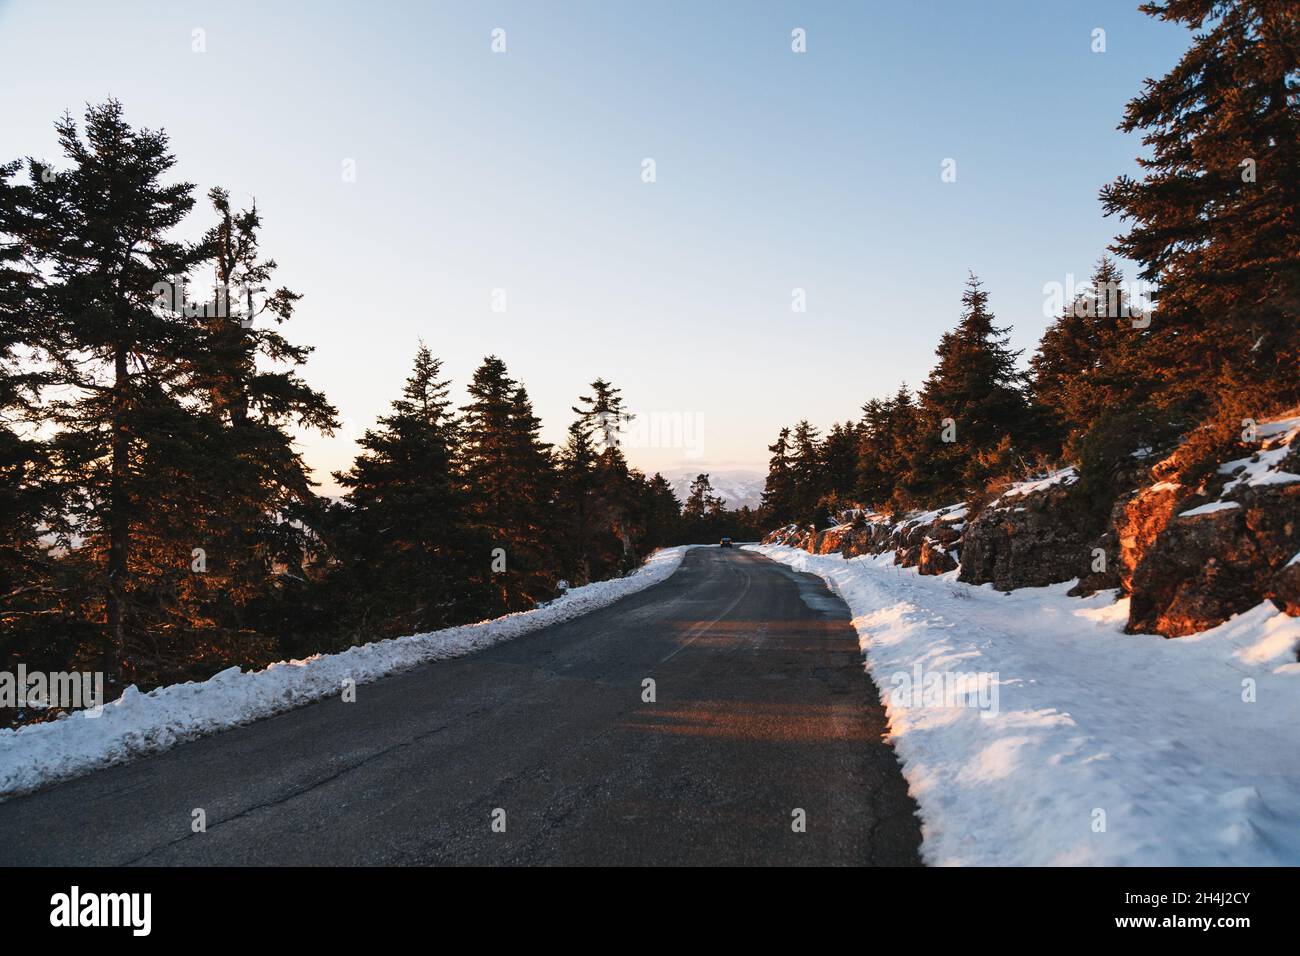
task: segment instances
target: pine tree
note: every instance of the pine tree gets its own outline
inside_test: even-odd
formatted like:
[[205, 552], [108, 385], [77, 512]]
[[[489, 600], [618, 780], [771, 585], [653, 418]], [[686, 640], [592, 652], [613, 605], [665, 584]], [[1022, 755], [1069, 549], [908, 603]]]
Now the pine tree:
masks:
[[[26, 327], [30, 301], [36, 287], [36, 274], [24, 261], [24, 251], [18, 242], [0, 243], [0, 477], [0, 593], [5, 594], [6, 611], [29, 583], [45, 549], [39, 547], [38, 525], [62, 508], [49, 493], [52, 488], [48, 443], [37, 435], [23, 434], [19, 428], [36, 417], [39, 391], [44, 376], [20, 362], [19, 353], [28, 353], [37, 337]], [[0, 202], [12, 201], [16, 194], [7, 181], [21, 168], [19, 162], [0, 166]], [[0, 205], [0, 228], [7, 228], [13, 221], [14, 211]]]
[[842, 424], [834, 423], [822, 442], [820, 449], [820, 465], [823, 487], [823, 500], [826, 506], [834, 510], [847, 506], [852, 503], [856, 482], [855, 472], [858, 459], [859, 431], [854, 423], [846, 422]]
[[904, 382], [890, 399], [870, 399], [863, 407], [863, 413], [859, 428], [854, 494], [859, 503], [878, 510], [888, 506], [905, 475], [907, 459], [914, 441], [916, 409], [909, 389]]
[[1048, 328], [1030, 362], [1034, 398], [1046, 412], [1045, 431], [1049, 450], [1062, 450], [1068, 459], [1077, 459], [1082, 438], [1097, 423], [1144, 400], [1150, 386], [1145, 377], [1144, 353], [1150, 332], [1133, 326], [1133, 314], [1137, 308], [1124, 293], [1123, 276], [1114, 260], [1104, 255], [1098, 264], [1090, 283]]
[[744, 505], [739, 510], [728, 514], [727, 518], [732, 537], [741, 540], [754, 540], [762, 537], [764, 530], [758, 513], [752, 510], [748, 505]]
[[[126, 662], [128, 635], [155, 642], [166, 641], [166, 630], [144, 628], [145, 621], [188, 567], [178, 567], [179, 549], [154, 548], [137, 538], [145, 518], [183, 514], [187, 498], [200, 499], [207, 434], [189, 404], [196, 395], [191, 376], [199, 343], [192, 318], [159, 305], [159, 289], [190, 272], [204, 259], [202, 250], [169, 237], [194, 204], [192, 184], [160, 182], [174, 164], [165, 133], [130, 129], [116, 100], [86, 110], [84, 139], [70, 115], [55, 124], [68, 168], [62, 171], [31, 159], [28, 163], [30, 184], [5, 187], [3, 231], [21, 248], [23, 259], [45, 276], [28, 297], [29, 320], [55, 396], [45, 409], [60, 430], [55, 439], [61, 467], [70, 477], [69, 516], [78, 519], [93, 553], [102, 557], [103, 670], [115, 686]], [[146, 574], [163, 590], [143, 586]]]
[[[473, 576], [488, 585], [495, 595], [493, 610], [525, 609], [534, 600], [549, 596], [559, 572], [553, 541], [548, 540], [547, 515], [554, 489], [550, 448], [538, 438], [540, 426], [526, 392], [508, 373], [503, 360], [489, 355], [475, 372], [468, 389], [472, 401], [462, 409], [462, 473], [470, 494], [473, 523], [492, 551], [474, 566], [481, 567]], [[505, 561], [505, 570], [499, 570], [499, 561]]]
[[656, 547], [661, 546], [661, 542], [653, 541], [654, 525], [663, 506], [661, 501], [656, 500], [650, 481], [640, 469], [629, 467], [624, 483], [622, 494], [626, 501], [617, 534], [619, 546], [618, 564], [611, 570], [621, 572], [631, 570]]
[[855, 476], [854, 495], [860, 503], [868, 507], [875, 507], [892, 495], [893, 487], [886, 477], [887, 455], [885, 444], [887, 438], [888, 400], [871, 398], [862, 406]]
[[587, 566], [599, 577], [604, 577], [618, 569], [626, 570], [634, 566], [638, 557], [635, 539], [637, 529], [633, 514], [636, 510], [635, 489], [626, 460], [621, 450], [623, 427], [635, 417], [626, 411], [619, 389], [603, 379], [599, 378], [590, 384], [591, 395], [581, 396], [573, 410], [579, 417], [578, 422], [590, 437], [598, 453], [594, 468], [593, 481], [586, 510], [594, 518], [595, 532], [594, 549], [586, 552]]
[[474, 554], [467, 522], [468, 496], [455, 470], [459, 431], [448, 397], [448, 382], [440, 378], [441, 362], [421, 343], [400, 398], [392, 401], [391, 412], [357, 442], [364, 449], [347, 472], [334, 475], [346, 492], [338, 543], [338, 562], [333, 582], [349, 596], [349, 617], [362, 640], [435, 629], [475, 616], [465, 579], [466, 567], [482, 556]]
[[705, 499], [705, 516], [716, 523], [723, 520], [726, 509], [726, 500], [715, 494], [708, 494]]
[[[6, 233], [14, 226], [19, 191], [8, 184], [21, 167], [17, 161], [0, 167], [0, 670], [12, 671], [20, 660], [32, 671], [98, 667], [101, 641], [100, 628], [86, 625], [93, 596], [85, 586], [89, 570], [77, 556], [57, 557], [71, 547], [71, 530], [65, 519], [67, 504], [57, 468], [57, 448], [35, 427], [41, 423], [40, 390], [48, 378], [30, 357], [42, 334], [32, 323], [40, 317], [33, 304], [39, 280], [22, 244]], [[0, 728], [18, 719], [18, 711], [0, 712]]]
[[824, 484], [820, 461], [819, 430], [805, 419], [796, 424], [793, 435], [793, 451], [790, 465], [794, 521], [804, 524], [813, 523], [820, 525], [824, 516], [819, 514], [817, 504], [821, 497]]
[[540, 440], [542, 422], [536, 415], [527, 391], [522, 385], [517, 385], [511, 395], [512, 464], [514, 475], [514, 536], [515, 562], [525, 592], [532, 599], [551, 597], [558, 575], [558, 553], [551, 518], [555, 489], [555, 470], [551, 445]]
[[725, 501], [715, 494], [708, 473], [700, 473], [691, 483], [687, 497], [682, 510], [682, 518], [688, 543], [702, 543], [710, 540], [714, 537], [722, 519]]
[[292, 344], [277, 329], [292, 318], [301, 296], [285, 288], [268, 288], [277, 263], [261, 257], [259, 246], [260, 216], [256, 208], [235, 212], [224, 189], [213, 189], [208, 193], [218, 219], [201, 244], [213, 273], [212, 297], [197, 308], [203, 338], [194, 382], [206, 397], [206, 409], [217, 432], [209, 475], [220, 484], [219, 509], [210, 523], [209, 567], [206, 580], [220, 591], [230, 618], [241, 626], [260, 624], [244, 607], [256, 602], [263, 615], [284, 594], [275, 588], [285, 582], [297, 582], [316, 542], [310, 526], [316, 523], [322, 506], [288, 429], [292, 426], [329, 432], [337, 426], [335, 410], [320, 392], [310, 388], [295, 371], [304, 365], [313, 349]]
[[598, 479], [597, 472], [599, 461], [590, 427], [581, 416], [568, 427], [566, 441], [557, 454], [557, 499], [568, 520], [562, 547], [563, 567], [566, 578], [575, 584], [584, 584], [591, 580], [590, 530]]
[[781, 526], [795, 521], [793, 478], [791, 468], [790, 428], [782, 428], [775, 443], [767, 447], [772, 454], [761, 500], [761, 509], [765, 523], [772, 526]]
[[681, 504], [671, 486], [661, 473], [656, 473], [648, 482], [646, 487], [645, 526], [646, 545], [647, 549], [666, 546], [677, 543], [681, 530]]
[[1100, 193], [1107, 214], [1120, 213], [1132, 226], [1112, 248], [1142, 264], [1141, 277], [1160, 287], [1149, 364], [1160, 380], [1157, 402], [1206, 409], [1247, 400], [1263, 411], [1300, 400], [1300, 181], [1300, 21], [1294, 0], [1174, 0], [1143, 4], [1143, 13], [1196, 30], [1190, 49], [1167, 75], [1151, 82], [1128, 104], [1121, 130], [1142, 130], [1151, 155], [1139, 158], [1143, 177], [1120, 176]]
[[1024, 449], [1022, 443], [1030, 415], [1023, 389], [1023, 376], [1015, 366], [1020, 353], [1009, 349], [1007, 329], [996, 326], [979, 281], [972, 275], [963, 297], [964, 313], [956, 329], [944, 334], [936, 351], [939, 361], [922, 388], [918, 418], [921, 429], [910, 455], [902, 490], [907, 499], [931, 506], [957, 500], [965, 490], [981, 490], [991, 478], [1011, 472]]
[[573, 408], [584, 424], [592, 433], [602, 454], [617, 454], [621, 457], [621, 437], [624, 424], [631, 422], [635, 417], [626, 411], [620, 389], [599, 377], [590, 386], [593, 395], [579, 397], [580, 405]]

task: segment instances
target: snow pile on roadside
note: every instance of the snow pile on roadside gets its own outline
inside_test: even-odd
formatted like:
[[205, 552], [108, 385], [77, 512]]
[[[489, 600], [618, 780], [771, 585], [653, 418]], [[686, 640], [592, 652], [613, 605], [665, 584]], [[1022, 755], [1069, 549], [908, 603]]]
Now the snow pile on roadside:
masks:
[[[930, 864], [1029, 865], [1300, 865], [1300, 664], [1294, 662], [1300, 624], [1265, 602], [1209, 631], [1175, 640], [1122, 633], [1128, 605], [1107, 591], [1082, 600], [1065, 596], [1072, 582], [1005, 593], [957, 582], [955, 573], [926, 577], [893, 565], [891, 554], [847, 560], [780, 546], [758, 546], [753, 550], [825, 579], [850, 607], [863, 650], [888, 712], [891, 734], [923, 821], [923, 858]], [[961, 674], [984, 675], [989, 693], [966, 701], [980, 706], [942, 706], [962, 700], [905, 693], [911, 681], [933, 689]]]
[[143, 694], [131, 686], [119, 700], [103, 706], [101, 716], [91, 718], [84, 710], [47, 723], [0, 731], [0, 799], [34, 790], [56, 781], [168, 748], [176, 743], [257, 720], [340, 692], [345, 678], [362, 683], [423, 663], [460, 656], [586, 614], [667, 579], [677, 569], [690, 546], [657, 550], [641, 567], [625, 577], [578, 587], [541, 607], [474, 624], [355, 646], [343, 652], [272, 664], [264, 670], [244, 673], [234, 666], [205, 681], [166, 686]]

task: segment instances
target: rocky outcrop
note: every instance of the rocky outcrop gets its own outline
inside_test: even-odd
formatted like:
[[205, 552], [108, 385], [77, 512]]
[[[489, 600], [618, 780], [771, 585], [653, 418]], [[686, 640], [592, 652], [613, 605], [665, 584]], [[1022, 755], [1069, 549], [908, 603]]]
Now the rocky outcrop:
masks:
[[815, 533], [814, 529], [799, 525], [791, 524], [779, 528], [769, 533], [761, 539], [761, 544], [768, 545], [776, 545], [797, 548], [802, 548], [809, 535]]
[[960, 504], [948, 508], [906, 516], [896, 527], [895, 563], [904, 567], [916, 567], [921, 574], [935, 575], [958, 569], [965, 525], [966, 507]]
[[1292, 441], [1300, 430], [1300, 420], [1261, 427], [1261, 443], [1253, 453], [1220, 465], [1212, 479], [1191, 492], [1163, 481], [1135, 497], [1128, 508], [1134, 533], [1121, 552], [1122, 573], [1131, 596], [1129, 631], [1181, 636], [1208, 629], [1268, 599], [1287, 614], [1300, 614], [1294, 558], [1300, 549], [1300, 443]]
[[974, 584], [992, 583], [997, 590], [1007, 591], [1022, 587], [1043, 586], [1076, 578], [1091, 551], [1097, 531], [1086, 503], [1079, 500], [1076, 476], [1071, 468], [1033, 482], [1020, 483], [991, 502], [972, 520], [963, 540], [960, 580]]
[[1300, 552], [1290, 562], [1274, 574], [1266, 592], [1266, 597], [1289, 616], [1300, 616]]
[[895, 525], [886, 515], [873, 513], [859, 516], [853, 521], [849, 535], [845, 539], [842, 551], [844, 557], [849, 558], [865, 555], [875, 555], [894, 550], [897, 545], [895, 537]]
[[[768, 535], [764, 542], [798, 547], [819, 554], [839, 553], [847, 558], [893, 552], [895, 563], [929, 575], [958, 570], [961, 581], [1008, 590], [1080, 579], [1071, 594], [1116, 588], [1130, 596], [1129, 631], [1181, 636], [1211, 628], [1267, 599], [1287, 614], [1300, 617], [1300, 421], [1299, 417], [1259, 425], [1255, 444], [1237, 446], [1237, 456], [1214, 467], [1192, 487], [1178, 480], [1180, 475], [1205, 473], [1182, 459], [1204, 454], [1187, 444], [1151, 466], [1150, 459], [1127, 462], [1099, 501], [1091, 501], [1071, 469], [1013, 486], [968, 518], [966, 504], [896, 517], [870, 512], [850, 512], [832, 529], [789, 526]], [[1106, 513], [1114, 487], [1135, 489], [1124, 491]]]
[[894, 552], [896, 564], [906, 567], [915, 567], [923, 574], [937, 575], [957, 569], [966, 508], [961, 504], [927, 512], [910, 512], [896, 520], [886, 515], [869, 512], [855, 512], [850, 520], [821, 531], [795, 525], [786, 526], [767, 535], [762, 543], [797, 547], [815, 554], [839, 553], [846, 558]]
[[1119, 585], [1126, 593], [1131, 593], [1133, 577], [1141, 558], [1148, 553], [1154, 543], [1189, 496], [1189, 490], [1174, 481], [1161, 481], [1143, 490], [1133, 493], [1118, 504], [1113, 515], [1114, 536], [1117, 544], [1115, 559]]
[[960, 566], [957, 557], [957, 550], [945, 547], [942, 543], [928, 539], [923, 541], [916, 553], [915, 565], [921, 575], [939, 575], [956, 569]]
[[818, 554], [842, 553], [844, 542], [851, 531], [851, 525], [838, 525], [817, 533], [813, 548], [808, 549]]
[[1090, 543], [1082, 565], [1079, 570], [1079, 580], [1069, 593], [1073, 596], [1089, 596], [1099, 591], [1123, 588], [1119, 571], [1119, 538], [1114, 526], [1122, 513], [1122, 505], [1118, 503], [1113, 507], [1105, 530]]

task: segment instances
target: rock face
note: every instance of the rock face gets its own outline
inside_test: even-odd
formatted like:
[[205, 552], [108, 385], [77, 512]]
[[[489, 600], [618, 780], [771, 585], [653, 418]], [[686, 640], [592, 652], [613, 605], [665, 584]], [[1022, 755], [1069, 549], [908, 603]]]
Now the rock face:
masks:
[[1134, 573], [1141, 558], [1148, 553], [1154, 543], [1189, 496], [1188, 490], [1175, 482], [1161, 481], [1137, 493], [1118, 504], [1113, 515], [1114, 532], [1117, 544], [1116, 560], [1119, 584], [1126, 593], [1131, 593]]
[[895, 521], [888, 516], [875, 513], [857, 513], [850, 520], [821, 531], [795, 525], [786, 526], [768, 534], [761, 543], [801, 548], [815, 554], [840, 554], [846, 558], [894, 552], [896, 564], [906, 567], [917, 567], [921, 574], [937, 575], [957, 569], [966, 507], [960, 504], [929, 512], [912, 512]]
[[963, 506], [957, 506], [953, 509], [941, 509], [942, 513], [930, 518], [929, 513], [909, 523], [905, 522], [899, 533], [899, 543], [895, 550], [895, 562], [904, 567], [916, 567], [921, 574], [936, 575], [957, 569], [966, 525], [961, 519], [966, 514]]
[[799, 547], [817, 554], [878, 555], [892, 551], [896, 564], [937, 575], [960, 568], [959, 580], [974, 584], [992, 583], [999, 591], [1080, 579], [1072, 594], [1116, 587], [1131, 597], [1128, 630], [1175, 637], [1203, 631], [1268, 599], [1288, 615], [1300, 616], [1300, 419], [1260, 424], [1256, 443], [1239, 445], [1239, 457], [1225, 462], [1197, 488], [1170, 479], [1182, 468], [1187, 445], [1150, 468], [1141, 460], [1125, 467], [1120, 487], [1146, 486], [1121, 494], [1099, 530], [1106, 503], [1086, 501], [1071, 469], [1033, 481], [1018, 483], [968, 520], [966, 504], [895, 517], [869, 512], [847, 513], [839, 525], [825, 530], [788, 526], [768, 535], [763, 542]]
[[793, 524], [782, 527], [770, 532], [759, 543], [766, 545], [776, 545], [797, 548], [804, 548], [804, 544], [810, 534], [816, 533], [811, 529]]
[[1275, 573], [1269, 585], [1266, 595], [1279, 609], [1291, 616], [1300, 616], [1300, 552], [1290, 562]]
[[1105, 531], [1090, 543], [1078, 581], [1068, 594], [1075, 596], [1087, 596], [1102, 590], [1122, 588], [1119, 570], [1119, 542], [1115, 526], [1122, 511], [1122, 505], [1117, 503], [1113, 508]]
[[844, 542], [851, 530], [849, 525], [838, 525], [817, 533], [814, 547], [809, 549], [818, 554], [829, 554], [842, 552]]
[[1154, 632], [1174, 637], [1205, 630], [1268, 599], [1287, 614], [1300, 615], [1299, 573], [1290, 562], [1300, 550], [1300, 443], [1292, 443], [1298, 429], [1262, 433], [1263, 442], [1253, 454], [1221, 465], [1214, 479], [1192, 492], [1162, 483], [1135, 497], [1129, 509], [1136, 532], [1121, 558], [1132, 599], [1128, 629], [1132, 632]]
[[927, 512], [910, 512], [894, 522], [884, 515], [868, 515], [859, 519], [846, 539], [841, 553], [847, 558], [865, 554], [880, 554], [893, 550], [896, 564], [905, 567], [916, 567], [921, 574], [938, 575], [957, 568], [966, 511], [963, 503]]
[[1002, 592], [1022, 587], [1042, 586], [1075, 579], [1091, 553], [1096, 530], [1089, 522], [1089, 511], [1078, 498], [1073, 470], [1066, 470], [1041, 481], [1020, 484], [990, 503], [972, 521], [964, 536], [960, 580], [974, 584], [991, 583]]
[[842, 553], [844, 557], [850, 558], [862, 555], [874, 555], [895, 549], [894, 525], [886, 515], [870, 514], [857, 517], [852, 523], [851, 529], [843, 544]]
[[922, 544], [916, 558], [916, 567], [921, 575], [939, 575], [959, 568], [959, 563], [956, 557], [957, 551], [948, 549], [936, 541], [926, 540]]

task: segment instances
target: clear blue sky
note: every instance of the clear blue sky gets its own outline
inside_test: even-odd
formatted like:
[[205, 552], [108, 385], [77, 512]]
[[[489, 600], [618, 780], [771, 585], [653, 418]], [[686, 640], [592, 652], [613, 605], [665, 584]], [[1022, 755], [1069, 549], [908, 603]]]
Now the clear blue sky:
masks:
[[[551, 440], [560, 441], [576, 396], [597, 375], [613, 380], [641, 413], [680, 413], [704, 428], [697, 458], [673, 448], [631, 448], [629, 457], [646, 468], [762, 466], [777, 428], [805, 416], [822, 426], [854, 414], [863, 400], [924, 379], [939, 335], [955, 322], [968, 269], [980, 274], [1017, 347], [1032, 349], [1045, 325], [1042, 285], [1087, 274], [1120, 225], [1101, 216], [1098, 187], [1133, 166], [1140, 142], [1114, 129], [1144, 77], [1164, 74], [1189, 43], [1187, 31], [1145, 18], [1128, 2], [572, 3], [0, 2], [0, 158], [57, 156], [51, 123], [63, 111], [117, 96], [134, 125], [167, 128], [179, 159], [178, 177], [256, 198], [265, 220], [264, 249], [281, 263], [280, 280], [305, 295], [289, 337], [317, 346], [305, 376], [337, 404], [349, 427], [333, 439], [304, 438], [304, 452], [321, 477], [351, 460], [351, 438], [387, 408], [422, 336], [461, 388], [484, 354], [497, 353], [529, 388]], [[807, 30], [807, 53], [790, 51], [792, 28]], [[808, 312], [791, 312], [793, 288], [807, 289]], [[505, 28], [507, 53], [491, 52], [491, 30]], [[655, 159], [657, 183], [641, 182], [641, 161]], [[957, 160], [957, 182], [941, 182], [943, 159]], [[493, 288], [507, 291], [507, 312], [490, 310]], [[1091, 52], [1095, 27], [1106, 29], [1106, 53]], [[343, 182], [343, 160], [356, 160], [356, 182]], [[205, 30], [206, 53], [193, 52], [193, 30]]]

